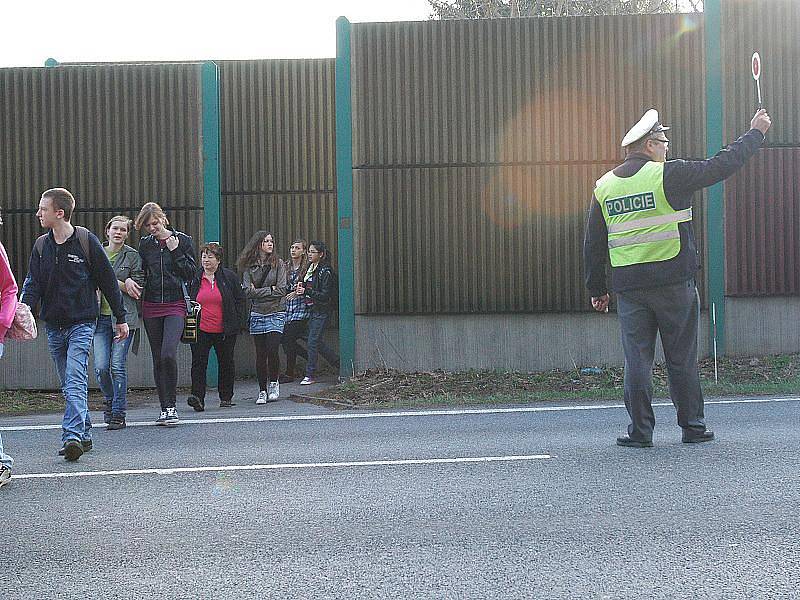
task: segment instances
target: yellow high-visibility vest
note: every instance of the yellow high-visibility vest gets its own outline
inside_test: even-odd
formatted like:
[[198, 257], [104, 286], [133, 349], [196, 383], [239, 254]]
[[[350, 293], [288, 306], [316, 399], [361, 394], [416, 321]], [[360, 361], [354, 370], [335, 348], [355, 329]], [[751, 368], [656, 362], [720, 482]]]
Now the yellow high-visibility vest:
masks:
[[663, 175], [664, 163], [649, 161], [634, 175], [627, 178], [617, 177], [611, 170], [597, 181], [594, 196], [599, 203], [607, 226], [609, 255], [612, 267], [617, 267], [668, 260], [678, 255], [681, 247], [678, 223], [692, 220], [692, 208], [675, 211], [667, 201], [663, 186]]

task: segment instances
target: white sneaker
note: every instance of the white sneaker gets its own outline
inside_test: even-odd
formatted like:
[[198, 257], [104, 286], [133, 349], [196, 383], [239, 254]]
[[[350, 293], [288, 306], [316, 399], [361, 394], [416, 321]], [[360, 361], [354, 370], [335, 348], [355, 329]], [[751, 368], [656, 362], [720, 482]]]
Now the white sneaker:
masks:
[[310, 377], [304, 377], [302, 381], [301, 380], [300, 385], [311, 385], [315, 383], [316, 383], [314, 379]]
[[271, 401], [277, 401], [279, 398], [280, 390], [278, 381], [274, 381], [269, 383], [268, 400]]
[[0, 488], [7, 484], [11, 482], [11, 468], [3, 465], [0, 469]]
[[259, 393], [258, 397], [256, 400], [255, 404], [259, 405], [262, 404], [266, 404], [268, 395], [266, 391], [262, 390]]

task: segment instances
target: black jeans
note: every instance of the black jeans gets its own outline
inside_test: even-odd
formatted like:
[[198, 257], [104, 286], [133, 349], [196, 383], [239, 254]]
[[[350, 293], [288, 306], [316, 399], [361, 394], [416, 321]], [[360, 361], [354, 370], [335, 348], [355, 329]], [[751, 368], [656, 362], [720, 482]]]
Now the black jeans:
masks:
[[296, 359], [298, 355], [307, 360], [308, 356], [306, 350], [296, 342], [300, 339], [306, 339], [307, 335], [307, 320], [296, 320], [286, 322], [281, 340], [286, 356], [286, 374], [293, 378], [296, 365]]
[[269, 382], [278, 380], [280, 369], [280, 361], [278, 351], [281, 339], [281, 333], [277, 332], [271, 332], [262, 334], [256, 334], [252, 336], [255, 345], [256, 355], [256, 371], [260, 389], [262, 391], [267, 391]]
[[227, 336], [223, 333], [209, 333], [199, 330], [197, 343], [191, 344], [192, 355], [191, 376], [191, 394], [204, 402], [207, 384], [207, 372], [209, 355], [211, 347], [215, 349], [218, 361], [218, 389], [220, 402], [231, 402], [233, 394], [235, 374], [234, 361], [234, 350], [237, 338], [236, 334]]
[[184, 318], [180, 315], [163, 317], [144, 319], [144, 326], [147, 333], [152, 355], [154, 378], [157, 389], [162, 410], [176, 407], [177, 367], [177, 349], [184, 326]]

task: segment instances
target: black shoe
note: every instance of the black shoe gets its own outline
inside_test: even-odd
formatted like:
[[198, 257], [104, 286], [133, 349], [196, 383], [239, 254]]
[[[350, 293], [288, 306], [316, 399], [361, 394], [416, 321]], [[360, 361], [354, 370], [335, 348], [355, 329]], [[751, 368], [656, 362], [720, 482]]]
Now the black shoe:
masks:
[[644, 448], [653, 447], [653, 441], [642, 441], [631, 439], [629, 435], [626, 434], [617, 438], [616, 443], [617, 445], [627, 447]]
[[118, 430], [126, 428], [126, 422], [124, 417], [112, 417], [111, 422], [107, 425], [107, 430]]
[[278, 380], [279, 384], [284, 384], [289, 383], [295, 381], [294, 377], [287, 374], [280, 374]]
[[165, 409], [160, 412], [160, 415], [154, 423], [158, 426], [162, 426], [166, 425], [167, 414]]
[[236, 403], [231, 400], [221, 400], [220, 403], [220, 408], [228, 408], [232, 407], [236, 405]]
[[110, 424], [113, 418], [113, 415], [109, 412], [104, 412], [104, 415], [103, 420], [105, 424]]
[[204, 412], [204, 401], [193, 395], [189, 395], [187, 399], [188, 405], [192, 407], [196, 412]]
[[67, 461], [74, 462], [78, 460], [84, 453], [84, 448], [83, 443], [77, 440], [72, 439], [66, 441], [63, 447], [64, 456]]
[[[85, 440], [80, 442], [84, 454], [85, 453], [91, 451], [93, 447], [93, 443], [92, 440]], [[66, 452], [66, 442], [58, 452], [58, 456], [65, 456]], [[78, 440], [72, 440], [77, 441]]]
[[682, 443], [699, 443], [711, 441], [715, 438], [713, 431], [706, 429], [705, 431], [701, 432], [688, 431], [684, 430], [682, 437]]

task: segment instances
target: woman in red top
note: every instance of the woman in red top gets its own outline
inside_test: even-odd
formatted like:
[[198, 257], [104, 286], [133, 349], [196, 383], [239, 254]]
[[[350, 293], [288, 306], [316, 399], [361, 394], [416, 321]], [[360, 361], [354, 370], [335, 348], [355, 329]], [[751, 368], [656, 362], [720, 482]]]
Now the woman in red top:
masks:
[[200, 249], [202, 266], [197, 272], [190, 286], [189, 295], [201, 305], [199, 330], [197, 342], [191, 345], [192, 355], [191, 375], [192, 391], [186, 402], [196, 411], [201, 412], [205, 407], [206, 377], [210, 349], [214, 347], [218, 360], [218, 388], [221, 408], [235, 405], [232, 401], [235, 375], [234, 362], [234, 351], [237, 335], [241, 331], [246, 318], [245, 297], [236, 273], [221, 266], [224, 251], [219, 244], [212, 242], [203, 245]]

